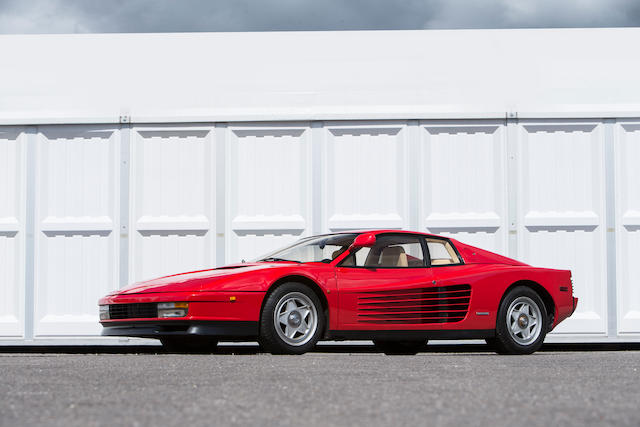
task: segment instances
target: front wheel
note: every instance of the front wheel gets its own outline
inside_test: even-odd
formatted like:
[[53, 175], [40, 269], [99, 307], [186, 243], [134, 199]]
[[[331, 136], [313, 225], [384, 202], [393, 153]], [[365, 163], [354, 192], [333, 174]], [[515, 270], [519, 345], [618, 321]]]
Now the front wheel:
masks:
[[493, 345], [497, 352], [503, 354], [530, 354], [538, 350], [542, 345], [546, 335], [548, 318], [545, 306], [539, 295], [533, 289], [523, 286], [518, 286], [509, 291], [502, 301], [498, 313], [495, 338], [487, 341]]
[[375, 340], [373, 341], [376, 347], [384, 353], [388, 355], [415, 355], [426, 347], [427, 340], [421, 340], [400, 341], [386, 340]]
[[268, 297], [264, 305], [260, 320], [260, 335], [259, 340], [262, 347], [273, 354], [301, 354], [313, 349], [324, 330], [325, 318], [321, 303], [316, 293], [307, 286], [299, 283], [289, 282], [278, 286]]

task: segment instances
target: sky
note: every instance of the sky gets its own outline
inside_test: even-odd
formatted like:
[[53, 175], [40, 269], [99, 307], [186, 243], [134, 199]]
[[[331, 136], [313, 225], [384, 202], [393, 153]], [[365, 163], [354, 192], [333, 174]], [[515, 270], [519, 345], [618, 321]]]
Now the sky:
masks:
[[571, 27], [613, 27], [640, 26], [640, 0], [378, 0], [0, 0], [0, 34], [57, 33], [165, 32], [335, 30], [463, 29], [470, 28], [548, 28]]

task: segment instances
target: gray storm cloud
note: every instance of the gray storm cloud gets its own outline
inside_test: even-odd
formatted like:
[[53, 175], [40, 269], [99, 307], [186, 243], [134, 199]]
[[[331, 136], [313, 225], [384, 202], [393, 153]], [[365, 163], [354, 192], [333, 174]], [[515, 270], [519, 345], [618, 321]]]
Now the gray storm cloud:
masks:
[[402, 1], [380, 0], [189, 0], [84, 0], [0, 0], [0, 33], [154, 32], [227, 31], [326, 30], [442, 29], [479, 28], [598, 27], [640, 26], [640, 2], [636, 0], [537, 0], [494, 0], [472, 1], [450, 0], [408, 0]]

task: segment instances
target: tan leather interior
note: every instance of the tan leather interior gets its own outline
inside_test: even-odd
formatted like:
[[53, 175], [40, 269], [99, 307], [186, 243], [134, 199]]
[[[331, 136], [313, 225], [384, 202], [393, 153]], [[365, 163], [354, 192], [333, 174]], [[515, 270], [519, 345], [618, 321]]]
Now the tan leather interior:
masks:
[[[341, 263], [341, 266], [355, 266], [355, 261], [354, 263], [355, 258], [353, 255], [349, 255], [351, 256], [347, 256]], [[339, 256], [345, 251], [348, 249], [344, 247], [342, 248], [337, 250], [332, 253], [332, 260], [336, 259]]]
[[341, 266], [354, 266], [355, 264], [354, 258], [355, 259], [354, 255], [349, 255], [342, 261]]
[[[456, 264], [460, 263], [459, 258], [451, 245], [448, 241], [437, 239], [427, 239], [428, 246], [430, 244], [431, 260], [431, 265], [441, 265]], [[449, 257], [450, 258], [433, 258], [433, 253], [431, 249], [436, 245], [439, 245], [439, 247], [443, 247], [446, 251]]]
[[406, 254], [403, 248], [399, 246], [392, 247], [388, 247], [384, 248], [381, 254], [380, 259], [380, 266], [389, 267], [408, 267], [408, 263]]

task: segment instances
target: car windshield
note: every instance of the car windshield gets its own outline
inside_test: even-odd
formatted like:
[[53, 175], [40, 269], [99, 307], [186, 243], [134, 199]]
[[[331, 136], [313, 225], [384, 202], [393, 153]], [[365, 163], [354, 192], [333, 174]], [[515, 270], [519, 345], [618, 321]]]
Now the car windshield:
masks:
[[337, 234], [311, 237], [302, 239], [294, 244], [261, 257], [256, 260], [258, 262], [265, 262], [288, 261], [303, 263], [310, 262], [319, 262], [328, 263], [347, 250], [354, 240], [357, 234]]

